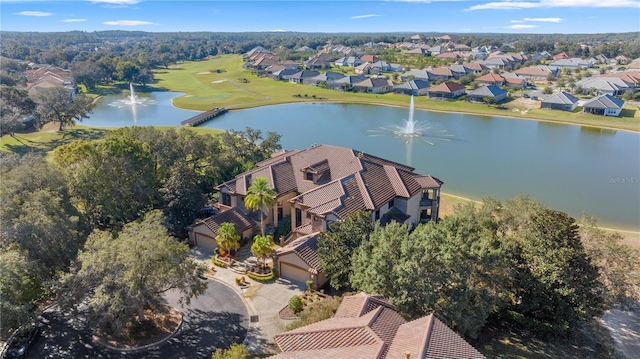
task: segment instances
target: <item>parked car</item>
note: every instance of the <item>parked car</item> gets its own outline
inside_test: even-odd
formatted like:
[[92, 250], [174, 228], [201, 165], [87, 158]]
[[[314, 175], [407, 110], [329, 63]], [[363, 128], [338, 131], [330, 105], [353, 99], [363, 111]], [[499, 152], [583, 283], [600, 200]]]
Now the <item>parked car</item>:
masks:
[[13, 337], [6, 352], [5, 353], [4, 358], [8, 359], [25, 358], [28, 352], [32, 345], [36, 342], [40, 335], [41, 330], [39, 326], [35, 326], [30, 329], [19, 332]]

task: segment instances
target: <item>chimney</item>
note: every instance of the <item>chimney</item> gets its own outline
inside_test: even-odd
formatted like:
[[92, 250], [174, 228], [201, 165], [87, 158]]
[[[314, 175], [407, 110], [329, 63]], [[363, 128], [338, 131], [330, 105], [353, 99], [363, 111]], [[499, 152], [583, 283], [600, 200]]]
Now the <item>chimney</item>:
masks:
[[411, 352], [407, 351], [405, 353], [405, 359], [410, 359], [410, 353]]

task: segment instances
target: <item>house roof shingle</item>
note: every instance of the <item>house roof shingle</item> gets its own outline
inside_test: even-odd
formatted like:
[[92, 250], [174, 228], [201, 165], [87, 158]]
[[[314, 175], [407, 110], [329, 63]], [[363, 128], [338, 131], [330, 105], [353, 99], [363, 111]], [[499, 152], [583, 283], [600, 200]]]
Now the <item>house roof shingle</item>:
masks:
[[237, 234], [239, 234], [255, 226], [255, 222], [251, 219], [245, 211], [238, 207], [234, 207], [226, 211], [215, 214], [195, 224], [195, 226], [200, 225], [206, 225], [217, 237], [218, 231], [222, 224], [228, 222], [233, 223]]
[[317, 252], [318, 244], [318, 231], [298, 238], [276, 251], [277, 255], [280, 256], [290, 253], [294, 253], [304, 262], [309, 266], [309, 272], [317, 275], [322, 270]]
[[623, 107], [624, 101], [616, 98], [608, 94], [602, 95], [597, 97], [590, 100], [584, 104], [583, 108], [588, 108], [609, 109], [619, 109]]
[[452, 82], [445, 82], [431, 88], [428, 92], [440, 92], [451, 93], [462, 90], [463, 90], [467, 89], [462, 85]]

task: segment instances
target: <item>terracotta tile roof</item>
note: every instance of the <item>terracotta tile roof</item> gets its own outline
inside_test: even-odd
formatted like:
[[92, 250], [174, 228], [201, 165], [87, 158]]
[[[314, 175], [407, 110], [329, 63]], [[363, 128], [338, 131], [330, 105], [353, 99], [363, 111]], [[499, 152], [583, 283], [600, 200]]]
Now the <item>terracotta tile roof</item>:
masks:
[[268, 357], [274, 359], [340, 359], [367, 358], [376, 358], [379, 353], [381, 352], [383, 344], [375, 344], [373, 345], [365, 345], [317, 350], [306, 350], [291, 352], [284, 352], [274, 356]]
[[505, 78], [498, 74], [490, 73], [488, 73], [475, 79], [476, 82], [501, 83], [504, 82]]
[[443, 183], [441, 180], [432, 176], [416, 176], [414, 178], [419, 185], [423, 188], [440, 188]]
[[282, 353], [272, 357], [277, 359], [300, 358], [343, 358], [356, 359], [360, 358], [395, 359], [404, 358], [406, 352], [410, 352], [412, 358], [441, 359], [481, 359], [486, 358], [452, 330], [436, 318], [433, 314], [407, 323], [391, 306], [379, 297], [360, 293], [356, 295], [345, 297], [334, 317], [323, 321], [276, 335], [275, 340]]
[[446, 67], [439, 67], [433, 69], [427, 70], [427, 72], [438, 76], [449, 76], [449, 77], [453, 76], [452, 70]]
[[[397, 196], [407, 198], [418, 192], [423, 187], [414, 179], [422, 176], [413, 172], [414, 168], [355, 150], [347, 148], [328, 145], [320, 145], [305, 150], [282, 152], [257, 164], [256, 168], [238, 175], [232, 180], [221, 184], [217, 188], [227, 187], [232, 194], [246, 195], [253, 178], [260, 176], [267, 178], [271, 186], [280, 196], [291, 192], [298, 195], [289, 201], [299, 203], [311, 209], [314, 214], [322, 215], [331, 212], [341, 218], [359, 209], [375, 209]], [[321, 175], [314, 181], [306, 180], [305, 170]]]
[[388, 352], [388, 357], [399, 358], [404, 358], [405, 352], [409, 351], [412, 358], [443, 359], [459, 358], [470, 359], [484, 359], [485, 357], [456, 333], [431, 314], [431, 315], [400, 325], [395, 338]]
[[309, 266], [308, 272], [317, 275], [321, 270], [320, 261], [317, 253], [318, 243], [318, 238], [317, 238], [319, 231], [311, 234], [298, 238], [276, 251], [277, 255], [279, 256], [290, 253], [294, 253], [305, 263]]
[[375, 309], [381, 306], [391, 309], [395, 309], [395, 307], [384, 300], [382, 296], [376, 296], [367, 294], [363, 292], [358, 293], [358, 294], [345, 297], [336, 312], [333, 318], [341, 318], [343, 317], [356, 318], [366, 314]]
[[296, 227], [295, 232], [302, 235], [308, 235], [316, 232], [313, 228], [312, 223], [307, 223], [309, 224], [301, 225], [303, 226]]
[[218, 213], [203, 220], [195, 225], [206, 225], [216, 237], [218, 233], [218, 230], [223, 223], [229, 222], [234, 224], [236, 233], [240, 234], [246, 230], [255, 226], [255, 222], [249, 217], [245, 211], [238, 207], [234, 207], [226, 211]]
[[536, 67], [524, 67], [514, 71], [515, 74], [521, 76], [527, 76], [545, 78], [551, 74], [553, 73], [549, 70], [544, 68]]

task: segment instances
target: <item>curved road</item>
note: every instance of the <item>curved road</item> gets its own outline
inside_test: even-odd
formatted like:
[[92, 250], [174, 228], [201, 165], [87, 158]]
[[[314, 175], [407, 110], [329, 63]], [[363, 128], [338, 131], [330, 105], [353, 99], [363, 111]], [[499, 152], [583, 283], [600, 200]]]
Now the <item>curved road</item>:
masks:
[[217, 348], [225, 348], [234, 343], [242, 343], [246, 335], [248, 326], [248, 314], [242, 299], [231, 289], [225, 285], [209, 279], [206, 293], [197, 298], [193, 298], [190, 305], [181, 308], [177, 302], [178, 294], [172, 291], [165, 296], [169, 304], [179, 309], [183, 315], [182, 327], [174, 337], [157, 348], [142, 352], [128, 354], [110, 350], [96, 345], [91, 340], [92, 329], [82, 317], [71, 318], [56, 311], [48, 312], [43, 315], [44, 319], [42, 336], [28, 354], [28, 358], [184, 358], [211, 358], [211, 354]]

